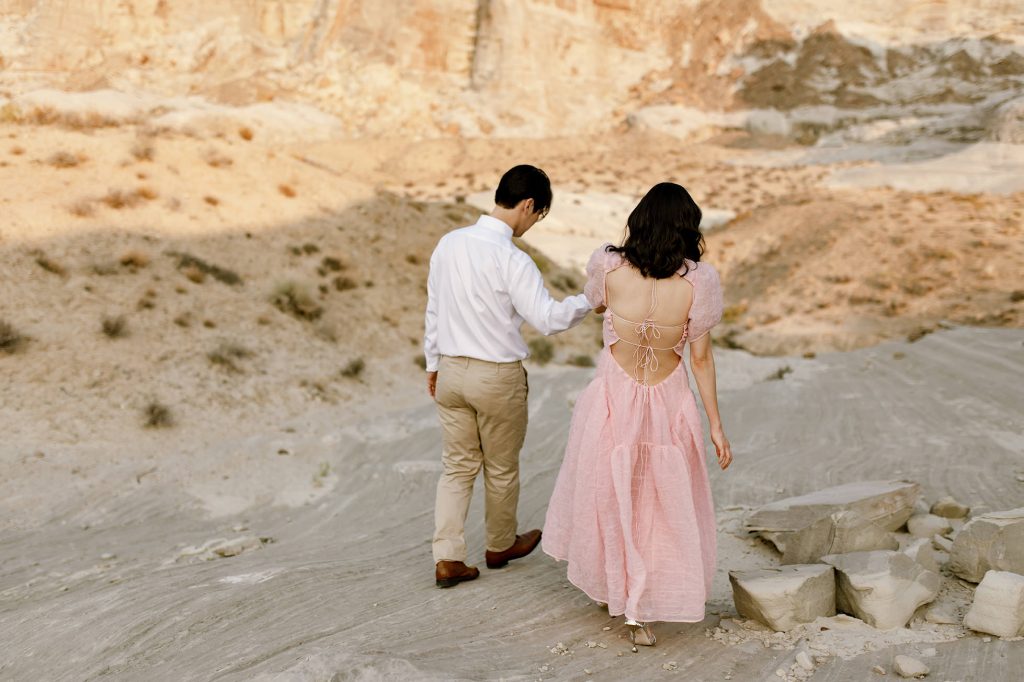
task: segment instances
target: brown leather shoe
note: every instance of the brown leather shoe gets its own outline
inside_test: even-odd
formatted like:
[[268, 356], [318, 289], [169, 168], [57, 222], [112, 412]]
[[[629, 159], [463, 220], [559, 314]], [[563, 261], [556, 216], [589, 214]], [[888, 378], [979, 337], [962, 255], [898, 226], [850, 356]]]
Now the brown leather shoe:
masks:
[[467, 566], [464, 562], [458, 561], [449, 561], [444, 560], [437, 562], [435, 571], [436, 585], [441, 588], [446, 588], [454, 586], [461, 582], [475, 580], [479, 575], [479, 568]]
[[542, 531], [538, 529], [533, 529], [521, 535], [517, 535], [515, 541], [511, 547], [506, 550], [499, 552], [485, 551], [486, 566], [490, 569], [500, 568], [506, 565], [509, 561], [527, 556], [535, 549], [540, 542], [542, 534]]

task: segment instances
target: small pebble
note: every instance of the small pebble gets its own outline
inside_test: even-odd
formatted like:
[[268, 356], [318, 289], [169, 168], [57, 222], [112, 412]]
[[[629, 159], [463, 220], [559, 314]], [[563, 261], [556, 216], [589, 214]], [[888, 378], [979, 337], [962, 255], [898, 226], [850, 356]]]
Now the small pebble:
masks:
[[873, 673], [880, 675], [886, 675], [886, 671], [883, 667], [879, 665], [875, 665], [871, 669]]
[[593, 672], [589, 669], [584, 669], [583, 672], [587, 675], [591, 675], [592, 673]]
[[784, 679], [786, 676], [786, 672], [785, 670], [780, 668], [775, 671], [776, 676]]
[[103, 560], [110, 560], [116, 557], [115, 556], [114, 554], [107, 552], [109, 553], [105, 553], [101, 554], [100, 559]]
[[806, 670], [813, 670], [815, 665], [806, 651], [799, 651], [796, 656], [796, 660], [799, 665]]
[[927, 676], [930, 670], [927, 666], [920, 661], [911, 657], [903, 655], [897, 655], [894, 659], [894, 669], [897, 674], [905, 678], [919, 678]]
[[597, 643], [593, 641], [587, 641], [585, 645], [588, 648], [593, 648], [597, 647]]
[[674, 671], [679, 667], [675, 661], [670, 661], [662, 665], [662, 669], [668, 671]]
[[604, 631], [610, 631], [611, 629], [611, 627], [610, 626], [606, 626], [601, 629]]
[[983, 642], [987, 643], [992, 641], [992, 639], [993, 638], [985, 636], [987, 637], [983, 637], [982, 640]]

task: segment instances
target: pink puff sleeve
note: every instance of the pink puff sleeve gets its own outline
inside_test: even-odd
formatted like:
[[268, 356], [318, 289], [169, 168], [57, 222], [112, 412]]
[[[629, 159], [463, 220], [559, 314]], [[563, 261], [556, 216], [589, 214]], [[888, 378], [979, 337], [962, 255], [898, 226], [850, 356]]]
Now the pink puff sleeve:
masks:
[[714, 267], [707, 263], [698, 263], [685, 277], [694, 285], [694, 298], [689, 315], [688, 339], [692, 341], [698, 339], [709, 332], [716, 325], [721, 321], [723, 312], [723, 296], [719, 276]]
[[593, 308], [598, 308], [605, 305], [605, 277], [611, 257], [615, 255], [605, 251], [610, 244], [605, 243], [593, 252], [586, 267], [587, 280], [584, 286], [583, 293]]

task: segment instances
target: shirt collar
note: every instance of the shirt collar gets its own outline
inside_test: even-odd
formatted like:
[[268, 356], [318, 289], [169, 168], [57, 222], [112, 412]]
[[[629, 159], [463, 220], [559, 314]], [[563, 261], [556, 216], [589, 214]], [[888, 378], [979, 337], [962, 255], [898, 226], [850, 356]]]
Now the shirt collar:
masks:
[[492, 216], [488, 215], [481, 215], [477, 223], [477, 226], [485, 228], [489, 230], [505, 236], [507, 238], [511, 239], [513, 235], [513, 229], [503, 221]]

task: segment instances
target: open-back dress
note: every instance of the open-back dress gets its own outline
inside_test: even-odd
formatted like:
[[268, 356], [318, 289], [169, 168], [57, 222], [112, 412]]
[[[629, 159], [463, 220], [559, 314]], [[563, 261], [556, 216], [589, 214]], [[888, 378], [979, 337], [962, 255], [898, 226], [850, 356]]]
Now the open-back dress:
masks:
[[[693, 286], [692, 303], [678, 343], [672, 348], [681, 359], [670, 375], [652, 386], [629, 375], [611, 354], [611, 347], [620, 341], [635, 346], [638, 366], [653, 359], [653, 350], [667, 350], [658, 343], [663, 331], [679, 326], [661, 325], [654, 319], [631, 321], [615, 314], [615, 301], [608, 301], [604, 278], [609, 272], [629, 264], [620, 254], [608, 252], [606, 244], [593, 253], [587, 267], [588, 279], [584, 291], [594, 308], [605, 306], [603, 330], [604, 347], [598, 359], [595, 377], [579, 395], [574, 409], [566, 451], [547, 513], [543, 536], [543, 550], [556, 559], [568, 561], [568, 579], [596, 601], [608, 604], [609, 613], [638, 621], [697, 622], [703, 620], [716, 560], [716, 525], [706, 465], [702, 424], [682, 357], [686, 344], [703, 336], [722, 318], [722, 298], [718, 274], [709, 264], [686, 261], [677, 273]], [[621, 340], [615, 329], [615, 319], [634, 328], [636, 343]]]

